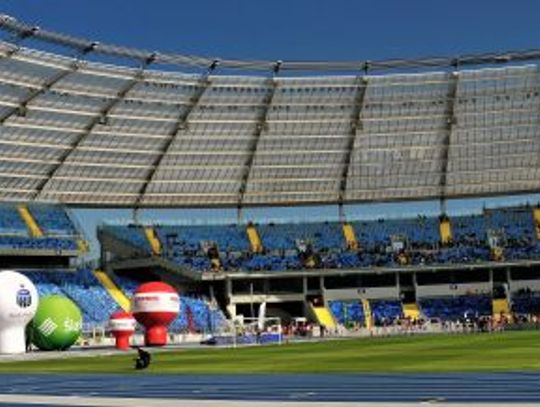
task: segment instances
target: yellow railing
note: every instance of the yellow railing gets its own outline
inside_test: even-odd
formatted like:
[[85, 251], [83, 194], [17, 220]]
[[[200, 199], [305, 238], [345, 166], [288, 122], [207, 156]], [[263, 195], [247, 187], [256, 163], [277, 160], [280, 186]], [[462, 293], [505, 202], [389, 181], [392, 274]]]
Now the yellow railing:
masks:
[[496, 321], [500, 320], [501, 316], [501, 315], [508, 318], [511, 316], [510, 307], [510, 305], [507, 299], [503, 298], [501, 299], [493, 299], [492, 301], [492, 305], [493, 317]]
[[535, 208], [533, 212], [535, 224], [536, 235], [539, 240], [540, 238], [540, 208]]
[[41, 229], [37, 223], [26, 205], [21, 205], [18, 207], [18, 211], [21, 217], [25, 222], [30, 234], [30, 236], [35, 237], [42, 237], [43, 233]]
[[442, 243], [448, 243], [451, 239], [452, 241], [452, 234], [451, 225], [449, 219], [444, 219], [442, 220], [441, 220], [439, 225], [440, 237]]
[[319, 324], [324, 326], [327, 329], [335, 329], [337, 324], [334, 317], [328, 307], [324, 306], [312, 306], [313, 312]]
[[402, 305], [403, 311], [403, 313], [406, 318], [410, 318], [414, 320], [418, 320], [420, 318], [421, 314], [420, 310], [417, 304], [418, 303], [405, 303]]
[[347, 247], [351, 249], [357, 249], [359, 245], [356, 236], [353, 226], [349, 223], [344, 223], [342, 227], [344, 236], [347, 244]]
[[144, 228], [145, 234], [148, 241], [152, 250], [152, 253], [156, 255], [160, 255], [161, 253], [161, 244], [159, 239], [157, 236], [155, 231], [153, 227], [149, 226]]
[[365, 299], [361, 299], [364, 314], [365, 324], [366, 328], [371, 329], [373, 326], [373, 319], [370, 305], [369, 300]]
[[259, 234], [255, 226], [253, 225], [248, 225], [246, 230], [248, 238], [250, 242], [252, 252], [256, 253], [260, 253], [263, 249], [262, 242], [260, 238]]
[[105, 272], [99, 270], [95, 270], [94, 273], [98, 280], [109, 293], [119, 306], [125, 311], [130, 311], [131, 307], [131, 302], [129, 298], [125, 294], [112, 280]]

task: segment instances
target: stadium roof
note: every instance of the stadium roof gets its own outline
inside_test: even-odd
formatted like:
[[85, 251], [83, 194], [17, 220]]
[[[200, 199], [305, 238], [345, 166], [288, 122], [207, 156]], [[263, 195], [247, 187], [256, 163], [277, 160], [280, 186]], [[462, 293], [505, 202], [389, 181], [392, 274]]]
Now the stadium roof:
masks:
[[[10, 35], [0, 42], [0, 201], [59, 201], [67, 204], [139, 207], [191, 207], [272, 205], [339, 204], [373, 201], [447, 198], [530, 192], [537, 192], [540, 186], [540, 99], [539, 66], [522, 62], [540, 58], [540, 51], [407, 61], [363, 62], [286, 62], [221, 60], [134, 50], [66, 36], [17, 22], [10, 17], [0, 15], [0, 28]], [[74, 50], [77, 55], [67, 56], [21, 46], [29, 37]], [[88, 55], [123, 56], [140, 62], [139, 69], [89, 61]], [[374, 75], [372, 69], [439, 67], [441, 72]], [[154, 70], [160, 64], [206, 67], [200, 75]], [[216, 67], [267, 71], [267, 75], [218, 75]], [[519, 61], [520, 65], [462, 70], [468, 65]], [[319, 72], [319, 76], [284, 77], [280, 73], [286, 69]], [[320, 76], [320, 71], [353, 71], [355, 66], [358, 74]]]

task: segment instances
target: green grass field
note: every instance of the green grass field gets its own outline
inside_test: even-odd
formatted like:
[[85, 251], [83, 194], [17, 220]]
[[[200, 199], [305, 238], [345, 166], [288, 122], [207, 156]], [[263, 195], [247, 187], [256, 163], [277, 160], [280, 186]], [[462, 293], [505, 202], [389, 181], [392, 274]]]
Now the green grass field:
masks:
[[[156, 352], [151, 367], [145, 372], [187, 374], [210, 373], [319, 373], [386, 372], [462, 372], [540, 370], [540, 331], [469, 335], [400, 337], [347, 340], [316, 343], [290, 344], [230, 349], [203, 349]], [[68, 358], [64, 359], [0, 363], [0, 373], [133, 373], [133, 363], [134, 353], [128, 355]]]

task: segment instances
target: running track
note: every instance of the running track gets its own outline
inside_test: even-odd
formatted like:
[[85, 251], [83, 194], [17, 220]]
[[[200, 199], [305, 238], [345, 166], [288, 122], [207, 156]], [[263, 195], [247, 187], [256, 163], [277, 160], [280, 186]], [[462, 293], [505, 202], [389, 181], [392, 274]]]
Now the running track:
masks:
[[[143, 374], [123, 375], [58, 375], [54, 374], [26, 375], [0, 375], [0, 405], [3, 395], [64, 396], [91, 398], [96, 397], [119, 398], [156, 398], [165, 399], [272, 401], [303, 402], [307, 401], [330, 402], [419, 402], [436, 399], [447, 402], [488, 403], [496, 402], [525, 403], [540, 403], [540, 373], [522, 373], [478, 374], [458, 373], [454, 374], [393, 374], [307, 375], [154, 375]], [[16, 406], [24, 404], [9, 404]]]

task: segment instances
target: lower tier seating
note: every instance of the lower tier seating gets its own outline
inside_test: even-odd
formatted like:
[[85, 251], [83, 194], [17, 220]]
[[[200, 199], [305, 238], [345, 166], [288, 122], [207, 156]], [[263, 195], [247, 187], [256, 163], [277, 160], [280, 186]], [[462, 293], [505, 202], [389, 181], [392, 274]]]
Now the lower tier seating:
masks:
[[383, 326], [392, 322], [402, 317], [402, 306], [400, 300], [371, 300], [370, 303], [373, 321], [376, 326]]
[[355, 324], [359, 324], [361, 326], [365, 324], [365, 318], [362, 304], [358, 301], [330, 301], [329, 306], [337, 322], [346, 326]]
[[512, 306], [511, 308], [514, 313], [521, 315], [540, 315], [540, 293], [528, 292], [520, 292], [522, 293], [517, 293], [512, 296]]
[[[363, 304], [359, 301], [343, 301], [335, 300], [329, 302], [329, 307], [338, 323], [345, 325], [350, 325], [356, 323], [362, 325], [366, 324]], [[369, 303], [374, 324], [377, 326], [383, 326], [389, 324], [402, 317], [402, 306], [400, 300], [370, 300]]]
[[[85, 269], [75, 272], [40, 272], [34, 271], [25, 273], [36, 285], [40, 296], [57, 294], [66, 296], [73, 300], [80, 308], [83, 315], [83, 323], [94, 325], [102, 325], [107, 323], [111, 314], [119, 309], [118, 305], [97, 279], [92, 270]], [[208, 332], [217, 330], [226, 324], [226, 318], [217, 306], [213, 306], [203, 299], [186, 296], [181, 296], [181, 304], [179, 317], [171, 324], [171, 330], [178, 332]], [[115, 282], [129, 298], [133, 295], [139, 283], [133, 280], [122, 277], [115, 277]]]
[[463, 296], [428, 298], [423, 298], [418, 301], [423, 314], [428, 318], [438, 318], [442, 320], [455, 321], [468, 317], [487, 316], [492, 316], [492, 301], [490, 296], [486, 295], [467, 295]]

